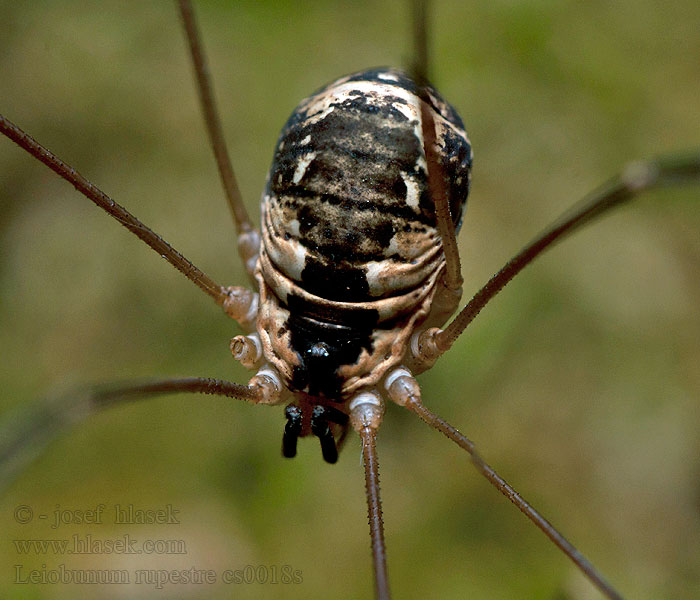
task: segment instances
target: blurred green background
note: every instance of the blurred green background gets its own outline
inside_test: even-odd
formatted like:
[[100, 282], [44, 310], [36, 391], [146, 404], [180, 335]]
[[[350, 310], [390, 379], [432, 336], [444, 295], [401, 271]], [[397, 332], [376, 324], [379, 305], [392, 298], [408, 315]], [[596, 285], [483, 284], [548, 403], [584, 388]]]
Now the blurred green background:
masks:
[[[473, 438], [486, 458], [573, 541], [630, 598], [696, 598], [700, 596], [700, 218], [700, 187], [651, 193], [554, 249], [519, 277], [476, 321], [461, 341], [421, 380], [426, 403]], [[4, 598], [370, 598], [372, 582], [359, 444], [353, 435], [336, 466], [323, 464], [317, 442], [308, 440], [292, 462], [280, 458], [283, 412], [219, 398], [177, 396], [124, 406], [92, 418], [61, 438], [18, 478], [0, 501], [0, 595]], [[559, 212], [632, 159], [700, 146], [700, 5], [697, 0], [660, 2], [624, 0], [617, 2], [436, 2], [432, 10], [434, 83], [462, 114], [475, 149], [473, 189], [460, 240], [467, 297]], [[221, 284], [244, 284], [232, 228], [203, 129], [180, 23], [171, 2], [65, 1], [0, 1], [0, 110], [141, 218]], [[212, 376], [244, 382], [249, 375], [231, 359], [227, 344], [237, 329], [208, 298], [111, 219], [7, 140], [0, 140], [0, 408], [2, 414], [76, 385], [149, 376]], [[480, 478], [456, 448], [400, 409], [389, 407], [379, 441], [390, 577], [395, 597], [591, 599], [601, 597], [544, 537]], [[298, 101], [334, 77], [370, 66], [406, 64], [410, 55], [409, 18], [403, 1], [374, 2], [197, 2], [197, 7], [236, 173], [254, 215], [279, 129]], [[123, 586], [16, 585], [15, 564], [24, 568], [115, 569], [268, 569], [289, 565], [303, 573], [301, 585]], [[175, 539], [186, 541], [187, 555], [20, 555], [10, 540], [88, 535], [98, 538]], [[23, 526], [13, 518], [14, 507], [26, 503], [38, 513], [92, 508], [100, 502], [110, 509], [102, 525], [67, 525], [55, 530], [38, 518]], [[113, 525], [111, 506], [178, 509], [180, 525]]]

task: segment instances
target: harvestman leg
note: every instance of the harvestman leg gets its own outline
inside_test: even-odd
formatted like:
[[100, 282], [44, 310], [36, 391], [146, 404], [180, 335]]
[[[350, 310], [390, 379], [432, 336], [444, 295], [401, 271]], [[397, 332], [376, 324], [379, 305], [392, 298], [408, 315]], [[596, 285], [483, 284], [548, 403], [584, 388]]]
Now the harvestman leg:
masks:
[[129, 401], [166, 394], [187, 392], [224, 396], [254, 402], [259, 402], [259, 390], [251, 387], [217, 379], [196, 378], [168, 379], [118, 384], [88, 388], [48, 399], [41, 403], [22, 410], [12, 418], [4, 421], [0, 431], [0, 490], [4, 490], [30, 461], [57, 436], [104, 409]]
[[362, 453], [365, 476], [365, 486], [368, 505], [368, 515], [370, 527], [371, 543], [373, 554], [373, 564], [375, 575], [375, 585], [376, 597], [381, 600], [388, 600], [390, 596], [386, 560], [386, 548], [384, 536], [383, 521], [380, 494], [378, 457], [376, 449], [376, 439], [377, 429], [367, 426], [359, 430], [362, 446]]
[[[585, 198], [533, 240], [501, 269], [480, 289], [451, 323], [443, 330], [432, 328], [417, 334], [418, 359], [430, 365], [447, 351], [486, 304], [512, 279], [547, 248], [575, 230], [611, 209], [632, 199], [642, 192], [654, 188], [700, 180], [700, 152], [689, 156], [662, 158], [647, 162], [633, 163], [620, 175], [612, 179]], [[483, 476], [512, 502], [570, 558], [590, 581], [608, 598], [617, 599], [623, 598], [602, 576], [588, 560], [480, 457], [473, 442], [452, 426], [428, 410], [422, 403], [417, 383], [410, 375], [396, 379], [396, 387], [388, 389], [392, 400], [414, 412], [427, 424], [442, 433], [470, 454], [473, 463]]]
[[354, 430], [359, 434], [362, 445], [362, 452], [365, 477], [365, 485], [372, 552], [375, 586], [375, 595], [378, 600], [389, 600], [390, 594], [386, 560], [386, 550], [380, 494], [379, 467], [378, 456], [376, 448], [376, 436], [383, 417], [384, 408], [382, 400], [375, 393], [369, 392], [357, 396], [350, 404], [350, 420]]
[[224, 189], [237, 231], [239, 255], [248, 273], [252, 278], [259, 250], [260, 234], [252, 225], [246, 210], [229, 157], [217, 108], [215, 103], [213, 90], [205, 55], [190, 0], [179, 0], [178, 4], [190, 49], [197, 83], [197, 87], [208, 133]]
[[[206, 378], [189, 378], [184, 379], [167, 379], [143, 383], [130, 383], [110, 387], [90, 389], [71, 397], [63, 397], [33, 410], [31, 415], [24, 415], [20, 423], [15, 423], [0, 433], [0, 487], [8, 483], [22, 464], [68, 425], [76, 423], [94, 412], [125, 400], [177, 392], [194, 392], [232, 397], [257, 403], [266, 403], [265, 381], [246, 385]], [[133, 233], [222, 306], [227, 314], [245, 326], [249, 326], [248, 312], [253, 300], [253, 293], [244, 288], [220, 286], [152, 230], [93, 184], [6, 118], [0, 114], [0, 132], [6, 136], [55, 172]], [[192, 54], [207, 125], [224, 186], [239, 234], [239, 250], [251, 273], [250, 259], [257, 254], [259, 235], [252, 227], [241, 199], [216, 114], [202, 50], [197, 35], [190, 4], [182, 0], [180, 6]]]
[[[23, 415], [21, 420], [6, 427], [0, 433], [0, 488], [7, 484], [22, 465], [67, 426], [78, 422], [90, 414], [124, 400], [176, 392], [194, 392], [232, 397], [257, 403], [265, 403], [264, 385], [246, 385], [206, 378], [188, 378], [184, 379], [166, 379], [152, 382], [124, 384], [117, 386], [88, 390], [78, 394], [75, 399], [65, 396], [31, 410], [31, 414]], [[217, 284], [157, 234], [72, 168], [0, 114], [0, 131], [71, 184], [84, 195], [117, 220], [215, 300], [230, 316], [243, 323], [253, 294], [242, 288], [226, 288]]]
[[445, 260], [445, 271], [442, 282], [444, 287], [439, 293], [456, 293], [460, 298], [463, 280], [461, 273], [461, 265], [456, 237], [455, 227], [450, 211], [443, 171], [437, 157], [435, 125], [431, 110], [426, 102], [421, 99], [421, 122], [428, 173], [428, 182], [429, 190], [435, 206], [437, 226], [442, 243]]
[[618, 175], [612, 178], [582, 199], [524, 247], [520, 252], [506, 263], [472, 298], [457, 316], [444, 330], [434, 329], [426, 331], [421, 337], [427, 352], [435, 359], [446, 352], [476, 316], [499, 291], [547, 248], [608, 211], [633, 199], [640, 194], [648, 190], [700, 181], [700, 151], [683, 155], [675, 155], [631, 163]]
[[[431, 366], [437, 358], [446, 352], [485, 305], [519, 272], [552, 244], [608, 210], [631, 199], [647, 189], [684, 182], [700, 178], [700, 155], [662, 159], [645, 163], [633, 163], [622, 175], [611, 180], [575, 206], [523, 249], [483, 286], [444, 331], [437, 328], [430, 329], [419, 334], [415, 347], [419, 349], [416, 358]], [[392, 400], [414, 412], [426, 423], [456, 443], [469, 454], [478, 471], [547, 535], [608, 598], [616, 599], [622, 597], [602, 576], [588, 560], [481, 458], [476, 449], [474, 443], [452, 426], [423, 406], [417, 382], [407, 373], [394, 379], [388, 390]], [[454, 226], [451, 216], [443, 177], [435, 151], [436, 136], [431, 112], [423, 100], [421, 104], [421, 117], [430, 192], [435, 205], [437, 223], [443, 246], [446, 264], [443, 281], [446, 293], [459, 291], [463, 282]], [[420, 86], [428, 84], [427, 1], [414, 0], [414, 50], [413, 77]]]
[[0, 132], [6, 136], [71, 184], [81, 193], [109, 214], [161, 256], [216, 301], [222, 307], [229, 296], [227, 289], [216, 283], [157, 234], [85, 178], [72, 167], [64, 162], [2, 115], [0, 115]]
[[428, 21], [429, 15], [428, 4], [428, 0], [412, 0], [413, 49], [414, 54], [412, 68], [412, 75], [415, 82], [420, 86], [425, 86], [429, 81], [429, 75], [428, 34], [429, 25]]
[[[221, 287], [163, 239], [98, 188], [7, 119], [0, 114], [0, 131], [75, 187], [80, 192], [113, 217], [148, 245], [210, 296], [230, 314], [240, 308], [241, 298], [231, 298], [240, 288]], [[259, 234], [252, 227], [240, 195], [233, 170], [229, 160], [219, 120], [217, 116], [201, 43], [199, 41], [190, 3], [184, 0], [180, 0], [180, 8], [191, 51], [207, 126], [224, 187], [239, 235], [239, 247], [242, 258], [250, 264], [250, 257], [258, 254]]]
[[442, 242], [446, 265], [443, 283], [448, 291], [461, 295], [461, 288], [463, 281], [454, 223], [450, 211], [444, 174], [439, 161], [433, 114], [430, 109], [425, 86], [429, 84], [428, 32], [429, 30], [427, 0], [412, 0], [414, 57], [412, 68], [412, 76], [419, 88], [422, 135], [428, 174], [428, 187], [435, 206], [438, 231]]

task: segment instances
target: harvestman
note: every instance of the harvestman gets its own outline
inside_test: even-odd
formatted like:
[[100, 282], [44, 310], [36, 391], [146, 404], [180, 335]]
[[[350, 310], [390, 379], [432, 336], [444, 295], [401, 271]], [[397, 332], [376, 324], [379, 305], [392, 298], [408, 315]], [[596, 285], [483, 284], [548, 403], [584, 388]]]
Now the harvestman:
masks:
[[[447, 351], [484, 306], [518, 273], [547, 247], [596, 217], [653, 187], [690, 181], [700, 176], [700, 156], [695, 155], [632, 164], [619, 176], [606, 183], [574, 207], [528, 245], [489, 280], [445, 328], [418, 328], [411, 341], [411, 357], [405, 360], [413, 372], [425, 370]], [[248, 331], [252, 331], [257, 299], [247, 288], [220, 286], [127, 211], [1, 115], [0, 128], [4, 134], [76, 187], [79, 191], [110, 214], [208, 294]], [[408, 369], [395, 369], [382, 381], [387, 397], [410, 410], [468, 452], [477, 470], [508, 498], [552, 540], [608, 598], [621, 597], [589, 562], [550, 524], [509, 486], [478, 454], [472, 442], [453, 427], [429, 411], [422, 403], [419, 386]], [[189, 2], [181, 0], [180, 7], [190, 47], [206, 122], [217, 163], [238, 233], [240, 257], [252, 276], [257, 261], [260, 238], [246, 213], [228, 157], [215, 107], [202, 49]], [[177, 392], [195, 392], [227, 396], [263, 404], [280, 403], [280, 383], [273, 373], [262, 370], [246, 385], [205, 378], [172, 379], [94, 390], [75, 400], [74, 406], [87, 407], [86, 414], [132, 397]], [[351, 423], [362, 439], [364, 465], [377, 597], [389, 598], [379, 485], [378, 464], [375, 441], [384, 410], [382, 399], [375, 395], [376, 401], [365, 397], [345, 408]], [[457, 296], [461, 294], [462, 277], [453, 221], [441, 177], [435, 175], [441, 168], [434, 148], [436, 123], [421, 96], [420, 113], [429, 181], [445, 262], [442, 283], [445, 289]], [[15, 439], [5, 440], [0, 464], [7, 467], [23, 448], [35, 446], [52, 434], [44, 422], [27, 422], [26, 428], [13, 433]], [[414, 80], [426, 87], [428, 68], [424, 5], [416, 2], [416, 61], [413, 68]], [[239, 336], [232, 340], [232, 352], [246, 366], [259, 366], [259, 351], [249, 337]], [[336, 442], [325, 421], [316, 428], [312, 420], [311, 430], [321, 441], [325, 460], [333, 463]], [[294, 455], [298, 432], [290, 434], [295, 422], [288, 415], [288, 426], [285, 432], [285, 455]], [[57, 407], [57, 415], [48, 416], [59, 422], [67, 407]]]

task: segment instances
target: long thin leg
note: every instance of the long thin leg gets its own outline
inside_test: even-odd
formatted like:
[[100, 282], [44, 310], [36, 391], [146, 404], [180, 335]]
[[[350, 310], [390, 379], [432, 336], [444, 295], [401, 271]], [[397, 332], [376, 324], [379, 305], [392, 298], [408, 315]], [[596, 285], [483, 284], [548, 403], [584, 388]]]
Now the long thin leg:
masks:
[[170, 393], [200, 393], [224, 396], [255, 402], [258, 398], [258, 391], [248, 386], [210, 378], [185, 378], [126, 383], [90, 388], [56, 397], [21, 410], [0, 424], [0, 491], [6, 488], [28, 463], [62, 432], [100, 411], [123, 402]]
[[390, 596], [386, 562], [386, 550], [384, 534], [379, 479], [379, 468], [376, 447], [376, 429], [369, 427], [363, 427], [358, 431], [362, 442], [362, 451], [365, 475], [366, 494], [368, 506], [368, 512], [375, 578], [375, 592], [378, 600], [388, 600]]
[[413, 0], [412, 4], [413, 34], [413, 55], [412, 74], [416, 83], [420, 86], [426, 85], [429, 81], [430, 70], [429, 65], [428, 36], [429, 27], [428, 18], [429, 11], [427, 5], [429, 0]]
[[654, 188], [700, 180], [700, 151], [691, 155], [660, 158], [652, 161], [632, 164], [620, 175], [610, 180], [573, 207], [525, 247], [491, 278], [473, 297], [453, 321], [442, 331], [435, 330], [434, 341], [434, 351], [438, 356], [448, 350], [469, 324], [489, 301], [526, 266], [550, 246], [595, 218], [632, 199], [642, 192]]
[[460, 290], [463, 280], [461, 273], [461, 266], [454, 224], [449, 206], [444, 174], [437, 156], [435, 125], [431, 110], [427, 102], [421, 100], [421, 121], [428, 172], [428, 182], [430, 194], [434, 204], [438, 230], [441, 238], [446, 264], [444, 279], [445, 286], [450, 290], [455, 291]]
[[221, 124], [216, 107], [204, 51], [196, 23], [193, 10], [189, 0], [179, 0], [179, 6], [189, 45], [197, 81], [197, 87], [210, 140], [222, 182], [235, 223], [239, 235], [249, 232], [253, 229], [240, 193], [228, 153]]
[[64, 162], [3, 116], [0, 114], [0, 132], [5, 135], [64, 179], [70, 183], [80, 192], [113, 217], [149, 246], [189, 279], [213, 298], [222, 306], [229, 296], [229, 292], [217, 284], [208, 276], [133, 215], [86, 179], [72, 167]]
[[429, 80], [428, 30], [429, 32], [427, 0], [412, 0], [413, 30], [413, 55], [412, 73], [414, 80], [418, 85], [421, 98], [421, 123], [427, 167], [429, 192], [435, 206], [437, 226], [442, 242], [446, 263], [444, 282], [447, 288], [453, 291], [459, 290], [462, 285], [461, 267], [456, 238], [455, 228], [450, 211], [444, 174], [439, 161], [436, 146], [435, 124], [425, 88]]
[[406, 407], [417, 414], [425, 423], [437, 430], [468, 452], [478, 471], [528, 518], [558, 547], [569, 557], [589, 580], [608, 598], [612, 600], [621, 600], [622, 596], [610, 585], [590, 562], [548, 521], [542, 516], [489, 465], [481, 457], [478, 453], [473, 442], [452, 426], [426, 408], [421, 401], [412, 396], [405, 403]]

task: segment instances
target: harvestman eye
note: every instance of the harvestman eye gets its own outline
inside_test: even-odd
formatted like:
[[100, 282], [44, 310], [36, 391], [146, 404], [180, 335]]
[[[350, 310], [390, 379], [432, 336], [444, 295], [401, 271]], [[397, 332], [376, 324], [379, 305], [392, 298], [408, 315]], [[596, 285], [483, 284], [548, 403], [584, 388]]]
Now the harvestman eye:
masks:
[[[69, 395], [33, 417], [0, 431], [0, 484], [9, 481], [31, 455], [64, 428], [76, 412], [83, 417], [123, 401], [179, 392], [198, 392], [278, 407], [281, 454], [290, 459], [315, 447], [325, 462], [335, 463], [351, 428], [361, 439], [376, 597], [389, 599], [391, 540], [385, 540], [379, 478], [378, 434], [389, 402], [403, 407], [464, 450], [477, 472], [503, 494], [562, 551], [606, 598], [622, 598], [612, 582], [486, 462], [470, 439], [430, 410], [416, 376], [429, 369], [456, 343], [478, 313], [522, 270], [555, 242], [649, 189], [700, 180], [700, 153], [638, 161], [591, 193], [533, 239], [465, 303], [461, 301], [463, 281], [456, 236], [469, 213], [467, 208], [473, 160], [471, 142], [461, 117], [430, 83], [425, 3], [414, 2], [414, 60], [409, 70], [375, 68], [339, 77], [300, 102], [281, 131], [262, 198], [259, 230], [246, 210], [227, 152], [193, 12], [188, 0], [180, 0], [179, 6], [193, 63], [206, 126], [238, 238], [239, 257], [250, 279], [247, 285], [220, 285], [143, 223], [1, 114], [0, 131], [60, 176], [154, 250], [215, 301], [240, 326], [241, 334], [230, 340], [233, 357], [252, 372], [247, 384], [202, 377], [160, 380], [91, 388]], [[305, 436], [316, 444], [298, 444]]]

